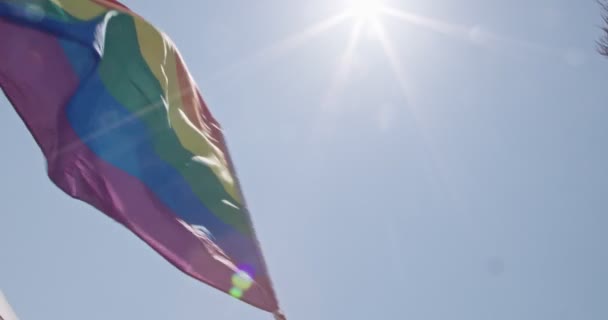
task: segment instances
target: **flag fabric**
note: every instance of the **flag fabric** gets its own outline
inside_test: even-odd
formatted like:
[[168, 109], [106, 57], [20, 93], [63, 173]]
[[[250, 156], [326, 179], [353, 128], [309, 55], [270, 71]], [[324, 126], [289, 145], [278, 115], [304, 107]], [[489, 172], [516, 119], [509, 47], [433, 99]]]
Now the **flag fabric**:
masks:
[[11, 306], [2, 292], [1, 290], [0, 292], [0, 320], [18, 320], [18, 319], [14, 311]]
[[106, 0], [0, 0], [0, 86], [45, 156], [48, 176], [56, 186], [72, 197], [88, 203], [130, 230], [175, 266], [189, 275], [258, 308], [271, 312], [278, 312], [279, 306], [220, 126], [211, 113], [179, 52], [168, 36], [119, 2]]

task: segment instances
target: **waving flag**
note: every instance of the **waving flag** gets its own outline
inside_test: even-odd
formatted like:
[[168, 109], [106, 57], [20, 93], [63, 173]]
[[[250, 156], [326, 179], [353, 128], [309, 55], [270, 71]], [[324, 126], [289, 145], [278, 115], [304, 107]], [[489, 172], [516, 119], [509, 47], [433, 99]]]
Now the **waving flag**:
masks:
[[11, 306], [6, 299], [1, 290], [0, 293], [0, 320], [18, 320], [18, 319], [13, 310]]
[[183, 272], [235, 297], [264, 310], [278, 313], [279, 307], [220, 126], [210, 112], [176, 47], [166, 35], [124, 6], [114, 1], [92, 0], [0, 0], [0, 86], [40, 147], [47, 161], [49, 178], [64, 192], [93, 206], [130, 230]]

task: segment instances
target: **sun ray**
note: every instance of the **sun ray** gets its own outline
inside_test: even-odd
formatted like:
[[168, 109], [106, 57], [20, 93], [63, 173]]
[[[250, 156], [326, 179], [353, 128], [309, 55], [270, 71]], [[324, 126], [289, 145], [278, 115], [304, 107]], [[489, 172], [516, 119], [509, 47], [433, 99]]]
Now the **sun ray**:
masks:
[[278, 42], [264, 48], [234, 63], [228, 67], [221, 70], [210, 77], [215, 80], [233, 75], [236, 72], [244, 72], [248, 69], [252, 69], [256, 66], [272, 60], [290, 51], [302, 46], [315, 37], [340, 24], [348, 18], [348, 13], [342, 13], [328, 18], [316, 23], [301, 31], [295, 33]]
[[391, 68], [402, 92], [403, 97], [406, 102], [406, 108], [409, 113], [421, 140], [423, 148], [428, 158], [429, 173], [433, 180], [437, 185], [453, 194], [454, 191], [450, 189], [450, 187], [446, 180], [447, 164], [442, 161], [441, 153], [436, 147], [435, 139], [429, 130], [429, 126], [423, 112], [417, 105], [415, 98], [410, 92], [408, 82], [404, 72], [404, 67], [402, 62], [397, 54], [383, 25], [378, 20], [374, 20], [373, 27]]
[[363, 25], [363, 21], [357, 21], [354, 26], [348, 41], [347, 46], [337, 67], [334, 73], [328, 90], [325, 95], [322, 103], [322, 107], [327, 108], [335, 104], [334, 103], [336, 98], [343, 87], [350, 73], [353, 62], [355, 50], [359, 41]]
[[375, 32], [381, 45], [398, 82], [404, 96], [404, 98], [409, 99], [407, 82], [405, 76], [403, 72], [403, 66], [395, 50], [390, 41], [382, 24], [378, 20], [374, 20], [372, 23]]
[[532, 42], [505, 36], [494, 33], [477, 25], [468, 26], [459, 24], [450, 23], [429, 17], [400, 10], [393, 8], [384, 7], [381, 14], [396, 18], [412, 25], [421, 27], [446, 35], [462, 39], [476, 45], [505, 54], [526, 56], [532, 53], [544, 56], [563, 59], [563, 50]]
[[413, 97], [410, 92], [410, 87], [404, 72], [405, 69], [403, 64], [396, 52], [384, 27], [378, 20], [374, 20], [372, 25], [390, 66], [398, 85], [401, 90], [402, 96], [405, 100], [405, 103], [422, 137], [427, 143], [430, 148], [432, 139], [431, 139], [427, 131], [428, 126], [421, 113], [421, 109], [417, 108]]
[[454, 24], [452, 24], [435, 19], [391, 8], [384, 7], [382, 13], [388, 16], [394, 17], [411, 24], [429, 29], [439, 33], [454, 36], [465, 37], [468, 35], [470, 28]]
[[348, 40], [346, 48], [342, 54], [337, 66], [331, 77], [331, 80], [327, 90], [322, 98], [320, 105], [321, 109], [314, 124], [312, 130], [317, 133], [310, 135], [311, 140], [320, 138], [325, 134], [334, 129], [332, 118], [329, 116], [332, 111], [336, 111], [335, 107], [338, 105], [338, 100], [348, 78], [354, 61], [355, 51], [359, 41], [364, 22], [358, 19], [355, 23]]

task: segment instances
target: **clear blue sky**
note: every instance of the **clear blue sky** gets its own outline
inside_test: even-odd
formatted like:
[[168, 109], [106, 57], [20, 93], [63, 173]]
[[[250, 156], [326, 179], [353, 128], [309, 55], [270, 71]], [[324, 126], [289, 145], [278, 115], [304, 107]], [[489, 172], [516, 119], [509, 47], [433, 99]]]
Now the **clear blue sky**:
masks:
[[[594, 51], [601, 21], [596, 1], [548, 0], [481, 1], [407, 0], [386, 3], [403, 14], [379, 17], [384, 34], [365, 23], [355, 47], [345, 55], [356, 19], [350, 18], [320, 32], [301, 32], [350, 7], [347, 0], [278, 1], [124, 0], [128, 5], [165, 31], [175, 40], [214, 113], [224, 126], [282, 306], [291, 320], [377, 319], [457, 320], [608, 320], [608, 89], [608, 61]], [[231, 298], [180, 273], [128, 231], [93, 209], [64, 195], [48, 180], [40, 151], [4, 97], [0, 102], [0, 178], [0, 286], [22, 320], [180, 319], [247, 320], [270, 319], [269, 315]]]

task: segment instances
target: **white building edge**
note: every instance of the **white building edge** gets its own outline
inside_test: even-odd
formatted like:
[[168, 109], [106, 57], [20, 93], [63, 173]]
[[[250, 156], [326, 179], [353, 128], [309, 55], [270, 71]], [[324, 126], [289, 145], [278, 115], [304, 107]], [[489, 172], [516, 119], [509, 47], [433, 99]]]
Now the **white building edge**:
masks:
[[18, 320], [18, 319], [11, 306], [4, 295], [0, 289], [0, 320]]

